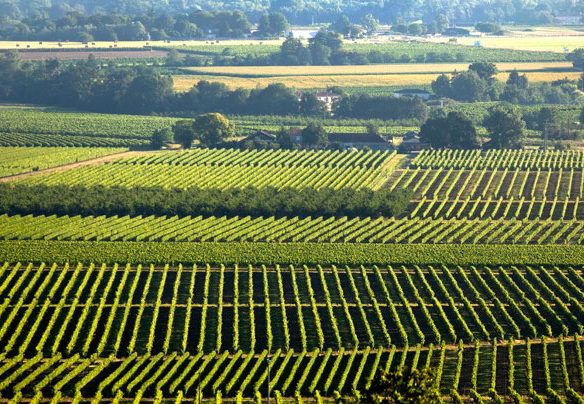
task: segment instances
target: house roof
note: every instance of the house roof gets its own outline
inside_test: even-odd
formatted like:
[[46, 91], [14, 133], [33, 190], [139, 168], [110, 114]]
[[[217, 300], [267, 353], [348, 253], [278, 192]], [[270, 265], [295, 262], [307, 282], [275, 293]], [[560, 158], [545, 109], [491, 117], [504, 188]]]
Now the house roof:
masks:
[[329, 134], [329, 142], [334, 143], [384, 143], [382, 144], [388, 143], [384, 138], [379, 135], [367, 134], [343, 133], [338, 133], [336, 134]]
[[333, 92], [327, 91], [321, 91], [316, 93], [315, 92], [315, 96], [320, 98], [324, 97], [339, 98], [342, 96], [338, 94]]
[[245, 138], [243, 141], [260, 140], [271, 141], [275, 141], [277, 137], [274, 135], [268, 132], [261, 130], [260, 130]]
[[430, 94], [430, 92], [426, 90], [422, 89], [412, 88], [405, 88], [407, 89], [402, 89], [395, 92], [398, 94]]

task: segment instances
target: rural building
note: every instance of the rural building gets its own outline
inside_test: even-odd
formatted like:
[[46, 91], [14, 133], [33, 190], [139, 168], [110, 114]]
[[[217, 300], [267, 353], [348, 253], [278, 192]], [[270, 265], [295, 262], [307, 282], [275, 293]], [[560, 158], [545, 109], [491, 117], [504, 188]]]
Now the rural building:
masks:
[[409, 88], [411, 89], [403, 89], [398, 91], [393, 94], [397, 98], [402, 98], [406, 97], [411, 98], [418, 97], [425, 101], [429, 100], [430, 99], [432, 95], [429, 91], [421, 89]]
[[315, 37], [318, 32], [318, 30], [308, 29], [294, 29], [287, 31], [285, 34], [286, 37], [290, 37], [296, 39], [311, 39]]
[[325, 105], [328, 111], [331, 111], [333, 106], [334, 102], [342, 98], [341, 95], [328, 91], [321, 91], [316, 93], [315, 94], [316, 98]]
[[402, 142], [399, 147], [400, 151], [407, 152], [413, 152], [422, 150], [425, 146], [421, 141], [418, 133], [414, 131], [411, 131], [404, 134]]
[[394, 149], [393, 143], [388, 141], [378, 134], [329, 134], [329, 144], [338, 146], [343, 149], [354, 148], [360, 149], [365, 148], [369, 148], [373, 150], [390, 150]]
[[243, 139], [238, 143], [245, 145], [252, 143], [255, 145], [263, 145], [267, 146], [273, 144], [277, 142], [277, 136], [268, 132], [262, 130], [258, 130], [258, 131], [250, 135]]
[[291, 143], [296, 144], [302, 144], [303, 140], [302, 131], [302, 129], [291, 129], [289, 133], [289, 135]]

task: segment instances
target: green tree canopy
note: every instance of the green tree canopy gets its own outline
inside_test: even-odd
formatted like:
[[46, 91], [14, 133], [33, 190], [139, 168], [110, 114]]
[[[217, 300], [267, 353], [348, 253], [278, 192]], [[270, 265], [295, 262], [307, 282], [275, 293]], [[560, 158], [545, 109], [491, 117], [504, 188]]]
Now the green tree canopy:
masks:
[[201, 143], [207, 146], [215, 146], [227, 139], [235, 134], [235, 126], [225, 117], [221, 114], [217, 113], [211, 113], [202, 115], [196, 118], [193, 124], [194, 131]]
[[311, 123], [303, 129], [302, 134], [303, 143], [308, 145], [312, 145], [317, 146], [325, 144], [328, 142], [328, 136], [324, 128], [321, 124]]
[[525, 124], [519, 111], [515, 108], [509, 105], [500, 105], [490, 109], [489, 114], [484, 121], [484, 125], [489, 133], [490, 141], [487, 147], [494, 148], [517, 148], [521, 147], [525, 128]]
[[417, 404], [432, 404], [441, 402], [439, 392], [435, 386], [435, 379], [434, 372], [429, 369], [402, 370], [404, 369], [389, 373], [382, 372], [375, 377], [371, 386], [364, 396], [363, 402], [377, 404], [402, 404], [406, 403]]
[[480, 141], [475, 127], [471, 121], [458, 112], [451, 112], [445, 117], [437, 117], [429, 119], [421, 128], [420, 135], [421, 140], [435, 148], [452, 148], [471, 149], [480, 147]]

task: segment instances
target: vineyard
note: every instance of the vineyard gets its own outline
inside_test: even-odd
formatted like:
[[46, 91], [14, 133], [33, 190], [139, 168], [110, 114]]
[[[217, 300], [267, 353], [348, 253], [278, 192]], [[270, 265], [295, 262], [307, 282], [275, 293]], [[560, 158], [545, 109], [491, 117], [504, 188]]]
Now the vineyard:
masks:
[[[18, 180], [18, 186], [5, 186], [14, 197], [1, 199], [20, 209], [16, 214], [3, 204], [0, 228], [0, 402], [201, 402], [199, 394], [209, 401], [259, 401], [270, 395], [279, 403], [362, 397], [382, 369], [431, 368], [435, 373], [433, 384], [447, 402], [536, 402], [583, 403], [584, 384], [584, 248], [584, 174], [583, 151], [425, 151], [413, 157], [384, 151], [198, 149], [149, 154]], [[349, 190], [372, 193], [371, 200], [403, 190], [402, 210], [385, 215], [369, 213], [294, 214], [242, 214], [241, 196], [225, 192], [235, 188], [252, 205], [282, 192], [291, 208], [307, 195], [332, 192], [333, 187], [350, 205]], [[231, 214], [178, 211], [170, 204], [146, 214], [144, 209], [177, 192], [208, 193], [204, 200], [224, 196], [226, 206], [239, 206]], [[107, 204], [131, 206], [134, 214], [96, 214], [86, 201], [103, 191], [126, 194], [123, 198], [101, 197]], [[59, 195], [58, 205], [42, 203], [52, 194]], [[35, 161], [36, 148], [18, 151]], [[346, 120], [341, 127], [360, 128], [361, 122]], [[42, 191], [37, 201], [22, 196]], [[267, 192], [251, 202], [251, 192]], [[238, 119], [254, 126], [251, 116]], [[266, 116], [254, 124], [272, 122]], [[81, 197], [92, 186], [102, 186]]]
[[155, 354], [179, 351], [194, 354], [224, 350], [296, 350], [370, 348], [467, 341], [567, 335], [584, 332], [584, 309], [582, 305], [582, 273], [579, 269], [551, 267], [482, 267], [410, 266], [345, 268], [329, 267], [281, 267], [169, 266], [96, 265], [6, 264], [1, 267], [2, 325], [0, 333], [4, 354], [25, 356], [66, 354], [97, 355]]
[[5, 147], [0, 149], [0, 177], [3, 177], [57, 166], [101, 157], [112, 154], [120, 153], [128, 149], [116, 148], [31, 148], [25, 148]]
[[225, 149], [198, 149], [179, 153], [163, 153], [156, 156], [122, 160], [105, 165], [83, 167], [74, 172], [60, 173], [28, 180], [27, 183], [82, 185], [87, 186], [96, 185], [133, 187], [138, 186], [154, 186], [180, 188], [192, 187], [225, 189], [252, 186], [258, 188], [269, 186], [280, 188], [290, 187], [295, 188], [368, 188], [375, 189], [383, 186], [387, 173], [393, 168], [395, 152], [351, 151], [245, 151]]
[[[267, 365], [272, 373], [270, 388], [285, 396], [346, 393], [367, 387], [378, 368], [390, 369], [402, 366], [436, 367], [438, 374], [436, 382], [444, 394], [461, 394], [467, 396], [520, 395], [556, 395], [577, 396], [582, 382], [582, 341], [584, 310], [581, 305], [583, 284], [581, 270], [570, 267], [480, 267], [412, 266], [344, 268], [330, 267], [237, 267], [80, 264], [4, 264], [0, 269], [1, 318], [0, 339], [3, 347], [0, 389], [3, 396], [37, 397], [41, 395], [81, 397], [182, 397], [200, 388], [206, 396], [221, 394], [227, 397], [266, 391]], [[555, 339], [540, 339], [541, 334]]]
[[[48, 396], [59, 400], [65, 397], [73, 397], [73, 402], [82, 402], [85, 397], [117, 403], [129, 399], [139, 401], [143, 398], [154, 397], [156, 403], [166, 398], [172, 398], [173, 402], [193, 402], [185, 398], [200, 395], [214, 398], [218, 401], [225, 397], [243, 401], [244, 397], [266, 398], [269, 386], [272, 397], [278, 403], [283, 403], [283, 397], [312, 397], [317, 401], [325, 397], [362, 391], [370, 386], [377, 370], [391, 371], [404, 367], [437, 369], [436, 387], [445, 395], [455, 400], [464, 396], [476, 402], [503, 400], [506, 395], [522, 401], [525, 396], [536, 402], [543, 402], [543, 395], [563, 403], [562, 395], [569, 397], [572, 402], [580, 402], [579, 384], [582, 377], [582, 341], [575, 337], [555, 340], [538, 339], [497, 344], [414, 347], [407, 349], [380, 349], [350, 350], [276, 351], [269, 356], [267, 351], [247, 352], [241, 351], [191, 355], [187, 353], [173, 352], [168, 355], [131, 355], [127, 357], [81, 358], [78, 354], [66, 359], [58, 355], [47, 357], [36, 356], [26, 362], [20, 362], [18, 358], [0, 361], [0, 376], [10, 374], [0, 385], [0, 391], [4, 397], [41, 399]], [[580, 368], [579, 372], [570, 372], [574, 368]]]
[[136, 216], [42, 216], [0, 215], [0, 240], [18, 240], [144, 242], [245, 242], [305, 243], [314, 242], [339, 243], [428, 244], [570, 244], [579, 245], [584, 242], [584, 220], [495, 220], [427, 218], [414, 217], [401, 219], [389, 218], [309, 217], [222, 217]]

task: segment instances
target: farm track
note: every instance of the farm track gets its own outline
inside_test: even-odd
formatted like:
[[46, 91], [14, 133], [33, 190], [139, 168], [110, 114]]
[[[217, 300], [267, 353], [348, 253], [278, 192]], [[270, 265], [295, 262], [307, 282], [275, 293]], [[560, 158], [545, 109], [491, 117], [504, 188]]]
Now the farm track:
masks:
[[58, 166], [40, 170], [17, 174], [10, 176], [0, 178], [0, 183], [5, 183], [36, 176], [66, 171], [76, 168], [85, 166], [101, 164], [123, 158], [129, 158], [146, 156], [157, 152], [147, 151], [126, 151], [128, 152], [117, 153], [97, 158]]

